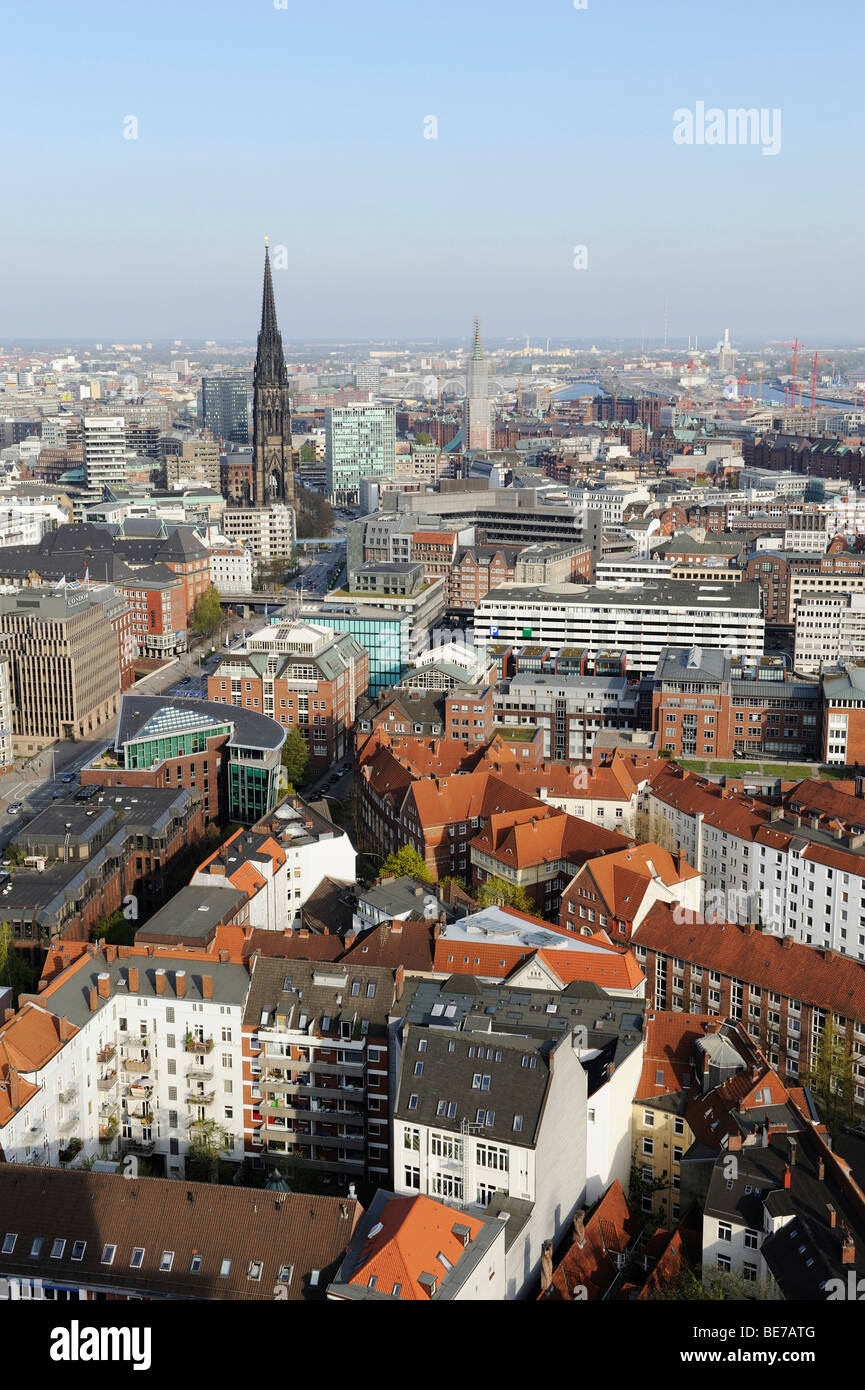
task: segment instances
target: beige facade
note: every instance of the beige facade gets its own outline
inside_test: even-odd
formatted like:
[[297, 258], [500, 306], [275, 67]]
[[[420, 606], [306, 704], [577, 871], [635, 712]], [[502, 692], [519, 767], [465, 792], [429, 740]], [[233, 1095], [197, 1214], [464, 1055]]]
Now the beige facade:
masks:
[[111, 585], [60, 591], [30, 589], [0, 596], [0, 633], [5, 634], [5, 648], [9, 655], [12, 677], [13, 735], [15, 754], [27, 754], [59, 739], [86, 739], [111, 722], [120, 704], [120, 671], [117, 634], [110, 620], [109, 610], [119, 599]]
[[681, 1158], [694, 1141], [694, 1136], [683, 1114], [676, 1113], [676, 1101], [685, 1099], [683, 1092], [681, 1096], [669, 1095], [663, 1097], [664, 1104], [634, 1100], [632, 1113], [633, 1159], [636, 1179], [641, 1180], [643, 1212], [657, 1216], [665, 1224], [675, 1222], [680, 1216], [679, 1188]]
[[165, 461], [166, 483], [168, 489], [183, 483], [203, 483], [219, 492], [220, 486], [220, 462], [219, 447], [217, 442], [202, 440], [183, 441], [180, 456], [168, 456]]

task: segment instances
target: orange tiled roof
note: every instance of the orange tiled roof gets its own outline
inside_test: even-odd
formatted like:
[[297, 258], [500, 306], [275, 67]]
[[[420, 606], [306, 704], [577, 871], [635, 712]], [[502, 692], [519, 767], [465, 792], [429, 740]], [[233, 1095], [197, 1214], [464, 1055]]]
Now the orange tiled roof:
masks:
[[700, 913], [695, 913], [693, 923], [677, 924], [669, 904], [655, 903], [634, 934], [634, 943], [667, 954], [673, 955], [740, 980], [762, 984], [771, 979], [773, 989], [787, 997], [828, 1009], [841, 1015], [865, 1020], [865, 965], [850, 958], [795, 942], [791, 937], [783, 938], [733, 923], [706, 922]]
[[621, 1184], [616, 1179], [602, 1197], [591, 1217], [585, 1221], [583, 1245], [573, 1244], [554, 1272], [551, 1288], [542, 1298], [554, 1301], [562, 1300], [571, 1301], [573, 1288], [578, 1285], [585, 1286], [589, 1302], [603, 1298], [613, 1282], [617, 1272], [616, 1254], [625, 1252], [637, 1238], [640, 1228], [639, 1223], [632, 1215]]
[[[684, 1091], [686, 1073], [690, 1082], [693, 1075], [694, 1049], [697, 1040], [705, 1035], [706, 1026], [712, 1024], [709, 1014], [689, 1014], [668, 1010], [654, 1010], [646, 1014], [643, 1070], [635, 1094], [635, 1099], [645, 1101]], [[662, 1082], [657, 1081], [658, 1072], [663, 1074]]]
[[5, 1125], [30, 1098], [37, 1093], [39, 1087], [18, 1074], [38, 1071], [63, 1047], [66, 1041], [78, 1032], [77, 1028], [34, 1004], [26, 1003], [11, 1019], [0, 1028], [0, 1126]]
[[632, 920], [652, 880], [652, 868], [667, 888], [700, 876], [699, 872], [686, 863], [680, 868], [675, 857], [655, 843], [647, 842], [591, 860], [581, 873], [591, 878], [609, 913], [622, 920]]
[[421, 1274], [434, 1274], [440, 1284], [448, 1272], [436, 1257], [442, 1252], [451, 1266], [456, 1266], [464, 1248], [462, 1240], [452, 1232], [455, 1225], [467, 1227], [472, 1241], [484, 1227], [484, 1222], [426, 1196], [413, 1197], [396, 1197], [387, 1202], [379, 1218], [380, 1229], [372, 1239], [368, 1239], [361, 1254], [361, 1261], [349, 1283], [368, 1287], [371, 1277], [376, 1280], [374, 1287], [382, 1293], [392, 1294], [399, 1285], [398, 1297], [404, 1300], [427, 1300], [429, 1295], [418, 1281]]

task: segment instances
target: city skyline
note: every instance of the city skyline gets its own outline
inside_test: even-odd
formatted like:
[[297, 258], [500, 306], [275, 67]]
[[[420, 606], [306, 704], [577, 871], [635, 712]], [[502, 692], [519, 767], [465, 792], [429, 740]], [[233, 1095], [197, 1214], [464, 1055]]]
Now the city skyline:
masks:
[[[835, 3], [816, 32], [803, 2], [758, 12], [738, 0], [713, 15], [674, 0], [655, 11], [629, 0], [580, 8], [548, 0], [531, 13], [507, 0], [491, 19], [482, 8], [438, 7], [434, 25], [383, 0], [370, 13], [337, 3], [325, 36], [314, 12], [221, 3], [171, 10], [159, 0], [143, 33], [130, 16], [98, 3], [93, 24], [54, 43], [52, 24], [66, 15], [53, 0], [38, 11], [18, 12], [5, 21], [7, 102], [29, 112], [7, 150], [7, 179], [28, 192], [9, 200], [1, 236], [5, 338], [245, 340], [253, 334], [248, 314], [257, 276], [250, 251], [269, 233], [274, 251], [274, 277], [286, 341], [452, 336], [474, 312], [483, 317], [489, 342], [506, 336], [660, 339], [667, 301], [670, 342], [736, 325], [738, 341], [769, 337], [851, 342], [863, 305], [858, 269], [861, 192], [844, 170], [855, 168], [859, 134], [843, 109], [843, 94], [855, 81], [859, 17], [849, 3]], [[681, 112], [710, 115], [714, 109], [767, 115], [765, 142], [711, 144], [710, 121], [698, 121], [693, 147], [680, 142]], [[60, 154], [48, 177], [32, 179], [48, 148]], [[326, 45], [325, 65], [302, 60]], [[163, 19], [173, 38], [165, 64]]]

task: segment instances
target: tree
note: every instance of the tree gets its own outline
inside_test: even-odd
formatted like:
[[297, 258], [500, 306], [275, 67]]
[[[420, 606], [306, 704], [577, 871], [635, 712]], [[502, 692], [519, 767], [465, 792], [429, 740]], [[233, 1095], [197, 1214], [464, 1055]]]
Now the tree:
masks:
[[296, 492], [298, 505], [297, 520], [297, 539], [329, 536], [333, 525], [333, 511], [326, 497], [314, 490], [298, 486]]
[[283, 746], [281, 761], [288, 780], [292, 788], [296, 787], [306, 777], [309, 761], [309, 752], [307, 744], [296, 725], [290, 725], [287, 729], [285, 742]]
[[13, 929], [10, 923], [3, 921], [0, 925], [0, 985], [12, 987], [14, 1006], [17, 1007], [18, 995], [29, 991], [32, 981], [32, 971], [15, 945]]
[[310, 462], [315, 462], [316, 456], [315, 447], [313, 443], [307, 441], [301, 446], [299, 454], [299, 462], [303, 463]]
[[763, 1301], [771, 1298], [765, 1283], [760, 1281], [746, 1281], [737, 1276], [717, 1270], [711, 1271], [704, 1282], [698, 1271], [686, 1266], [667, 1284], [653, 1289], [648, 1296], [652, 1301]]
[[[187, 1176], [195, 1179], [196, 1171], [202, 1174], [201, 1180], [206, 1180], [214, 1183], [218, 1181], [220, 1153], [233, 1150], [233, 1142], [226, 1129], [215, 1120], [205, 1119], [196, 1122], [192, 1127], [194, 1134], [191, 1140], [187, 1157]], [[193, 1173], [188, 1172], [191, 1165]]]
[[833, 1017], [828, 1015], [819, 1038], [814, 1064], [803, 1079], [815, 1094], [821, 1118], [827, 1125], [834, 1141], [853, 1116], [855, 1087], [854, 1072], [854, 1058], [844, 1034], [836, 1025]]
[[398, 878], [407, 876], [423, 882], [432, 882], [432, 875], [424, 860], [412, 846], [404, 845], [397, 851], [390, 854], [381, 867], [381, 877], [393, 877]]
[[211, 585], [203, 592], [198, 601], [195, 608], [192, 621], [192, 628], [195, 633], [203, 637], [208, 637], [217, 631], [222, 621], [222, 613], [218, 591]]
[[415, 434], [415, 443], [423, 446], [431, 444], [431, 437], [429, 433], [424, 431], [421, 431]]
[[127, 918], [122, 908], [101, 919], [90, 928], [90, 940], [95, 941], [104, 940], [106, 944], [125, 945], [133, 945], [139, 922], [133, 918]]
[[482, 885], [477, 894], [477, 899], [481, 906], [508, 906], [531, 915], [532, 906], [522, 886], [516, 884], [512, 884], [494, 875]]
[[9, 845], [4, 852], [5, 857], [12, 866], [19, 866], [23, 865], [27, 856], [25, 851], [17, 846]]

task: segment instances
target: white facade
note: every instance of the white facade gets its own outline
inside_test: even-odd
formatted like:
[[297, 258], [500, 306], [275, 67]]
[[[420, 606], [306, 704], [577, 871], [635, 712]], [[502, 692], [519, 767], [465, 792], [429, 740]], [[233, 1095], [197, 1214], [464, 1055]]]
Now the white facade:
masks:
[[[100, 1156], [106, 1143], [114, 1149], [115, 1137], [100, 1139], [100, 1126], [115, 1120], [117, 1138], [153, 1147], [154, 1152], [165, 1156], [166, 1176], [182, 1177], [191, 1138], [190, 1123], [199, 1119], [215, 1119], [233, 1139], [226, 1156], [241, 1160], [243, 1137], [243, 1101], [241, 1055], [242, 1004], [225, 1004], [215, 1000], [176, 999], [173, 995], [113, 995], [42, 1068], [19, 1076], [40, 1088], [0, 1131], [4, 1161], [58, 1166], [60, 1150], [75, 1137], [84, 1143], [75, 1161]], [[186, 1051], [186, 1033], [213, 1043], [211, 1052]], [[200, 962], [188, 961], [188, 971], [200, 969]], [[203, 1096], [200, 1104], [188, 1098]]]
[[[586, 1173], [587, 1079], [570, 1036], [564, 1036], [551, 1052], [548, 1089], [533, 1147], [530, 1143], [492, 1141], [484, 1137], [482, 1128], [463, 1132], [396, 1118], [393, 1125], [394, 1191], [403, 1194], [423, 1193], [457, 1205], [488, 1205], [496, 1190], [534, 1204], [530, 1217], [511, 1245], [507, 1258], [507, 1300], [518, 1299], [539, 1271], [544, 1242], [551, 1239], [556, 1245], [571, 1223], [576, 1208], [585, 1203]], [[405, 1049], [410, 1052], [421, 1030], [408, 1030]]]
[[583, 586], [504, 586], [490, 591], [474, 612], [475, 643], [484, 649], [490, 641], [508, 641], [518, 645], [528, 641], [545, 643], [556, 653], [563, 645], [588, 647], [590, 657], [607, 650], [625, 650], [629, 670], [652, 675], [665, 645], [732, 650], [754, 660], [763, 654], [765, 625], [754, 585], [657, 581], [656, 585], [632, 586], [623, 590]]
[[210, 565], [211, 583], [221, 595], [243, 594], [248, 595], [252, 592], [253, 569], [253, 558], [251, 552], [243, 545], [226, 541], [215, 540], [210, 549]]
[[[580, 509], [591, 508], [601, 509], [602, 521], [603, 526], [621, 525], [625, 511], [629, 506], [650, 503], [653, 497], [644, 486], [632, 486], [623, 487], [606, 486], [599, 489], [580, 487], [569, 489], [568, 498], [570, 503]], [[623, 456], [627, 456], [627, 450], [623, 448]]]
[[[798, 598], [795, 605], [794, 648], [794, 667], [797, 672], [816, 674], [847, 659], [865, 657], [865, 591], [855, 591], [845, 594], [808, 594]], [[865, 580], [851, 576], [861, 584]], [[849, 585], [849, 581], [843, 578], [842, 584]]]
[[225, 509], [222, 520], [222, 529], [227, 538], [242, 545], [258, 560], [268, 561], [273, 559], [290, 557], [296, 541], [296, 515], [293, 507], [282, 504], [276, 504], [269, 507], [242, 509]]
[[127, 451], [125, 432], [125, 423], [122, 417], [96, 416], [83, 417], [83, 452], [86, 484], [88, 488], [112, 487], [124, 487], [126, 483]]

